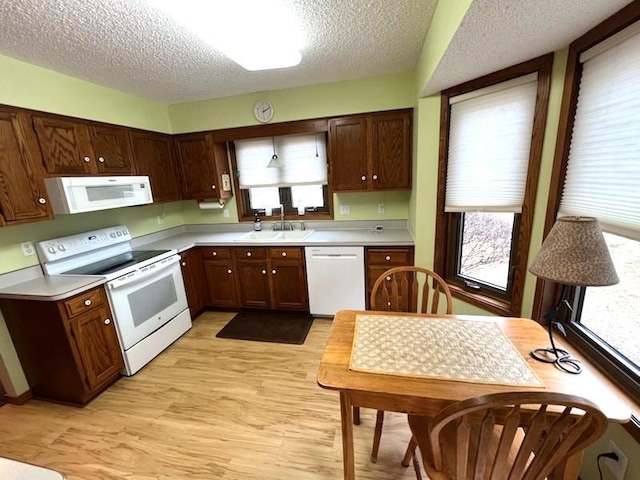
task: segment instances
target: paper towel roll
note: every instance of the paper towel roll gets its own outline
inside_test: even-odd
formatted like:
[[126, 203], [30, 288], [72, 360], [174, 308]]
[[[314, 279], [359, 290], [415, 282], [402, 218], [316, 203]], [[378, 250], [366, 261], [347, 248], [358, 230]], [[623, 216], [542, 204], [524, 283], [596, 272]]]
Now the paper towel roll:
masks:
[[199, 208], [202, 209], [220, 209], [224, 208], [224, 203], [220, 203], [220, 202], [216, 200], [211, 200], [213, 201], [202, 201], [198, 203]]

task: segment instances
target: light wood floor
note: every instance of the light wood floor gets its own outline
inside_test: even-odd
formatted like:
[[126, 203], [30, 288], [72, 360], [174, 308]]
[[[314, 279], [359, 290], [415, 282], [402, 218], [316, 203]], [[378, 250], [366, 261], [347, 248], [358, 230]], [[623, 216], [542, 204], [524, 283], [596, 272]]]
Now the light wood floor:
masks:
[[[316, 319], [304, 345], [288, 345], [220, 339], [214, 336], [233, 315], [207, 312], [197, 319], [190, 331], [132, 378], [123, 377], [83, 409], [32, 400], [21, 406], [5, 405], [0, 408], [0, 456], [45, 466], [65, 473], [69, 480], [236, 479], [342, 479], [342, 457], [338, 394], [318, 388], [316, 381], [316, 371], [331, 325], [330, 319]], [[415, 479], [412, 467], [405, 469], [399, 465], [410, 434], [403, 414], [387, 414], [377, 465], [369, 461], [375, 412], [363, 408], [362, 424], [354, 428], [357, 479]]]

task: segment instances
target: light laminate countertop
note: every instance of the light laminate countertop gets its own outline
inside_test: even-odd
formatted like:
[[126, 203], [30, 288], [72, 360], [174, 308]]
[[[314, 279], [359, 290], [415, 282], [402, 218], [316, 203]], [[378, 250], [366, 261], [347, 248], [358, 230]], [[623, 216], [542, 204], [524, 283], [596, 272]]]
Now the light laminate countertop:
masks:
[[[187, 231], [183, 228], [173, 232], [163, 232], [136, 238], [132, 242], [134, 249], [157, 250], [175, 250], [182, 252], [194, 247], [219, 246], [237, 247], [242, 246], [264, 247], [271, 246], [368, 246], [414, 246], [413, 238], [407, 228], [385, 228], [381, 231], [371, 227], [366, 228], [322, 229], [310, 228], [308, 236], [302, 240], [259, 240], [243, 241], [240, 237], [252, 231], [247, 228], [235, 231], [197, 230]], [[105, 283], [104, 279], [92, 277], [57, 275], [59, 276], [41, 276], [23, 281], [18, 280], [14, 283], [0, 288], [0, 298], [51, 301], [56, 301], [68, 298]], [[269, 226], [265, 225], [265, 232], [271, 231]]]

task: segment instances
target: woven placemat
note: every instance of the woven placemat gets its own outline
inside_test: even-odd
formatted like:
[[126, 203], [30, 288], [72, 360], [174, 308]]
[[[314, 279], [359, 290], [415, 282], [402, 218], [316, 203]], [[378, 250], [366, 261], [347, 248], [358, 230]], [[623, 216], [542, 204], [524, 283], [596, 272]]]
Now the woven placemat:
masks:
[[495, 322], [437, 318], [421, 318], [401, 316], [373, 315], [357, 315], [356, 326], [349, 369], [364, 372], [416, 377], [433, 378], [474, 383], [484, 383], [514, 386], [541, 387], [545, 386]]

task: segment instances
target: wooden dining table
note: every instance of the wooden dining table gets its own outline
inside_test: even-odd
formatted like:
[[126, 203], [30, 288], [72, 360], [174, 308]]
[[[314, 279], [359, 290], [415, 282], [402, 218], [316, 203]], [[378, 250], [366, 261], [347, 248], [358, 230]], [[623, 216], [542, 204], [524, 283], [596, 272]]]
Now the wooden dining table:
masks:
[[[355, 480], [352, 407], [357, 406], [383, 410], [432, 416], [450, 404], [473, 397], [500, 392], [532, 390], [555, 392], [581, 396], [594, 402], [613, 423], [623, 423], [630, 421], [633, 407], [632, 401], [591, 363], [579, 355], [573, 355], [582, 362], [583, 372], [577, 375], [564, 372], [549, 364], [536, 361], [528, 354], [533, 348], [546, 347], [549, 341], [547, 329], [531, 319], [520, 318], [484, 316], [404, 314], [405, 313], [341, 310], [335, 314], [330, 334], [317, 373], [317, 381], [320, 387], [339, 391], [343, 450], [344, 480]], [[492, 322], [497, 325], [504, 335], [541, 382], [541, 386], [531, 387], [493, 383], [485, 383], [355, 370], [350, 368], [353, 353], [354, 337], [357, 317], [385, 316], [392, 323], [399, 315], [409, 318], [417, 317], [425, 321], [448, 319], [477, 322]], [[564, 480], [576, 480], [578, 477], [582, 455], [577, 453], [556, 470], [555, 474]], [[426, 346], [431, 349], [442, 349], [448, 347], [439, 344], [426, 339]], [[567, 348], [566, 342], [558, 341], [558, 348]], [[482, 359], [486, 362], [492, 361], [490, 356]], [[373, 346], [367, 348], [384, 348]]]

